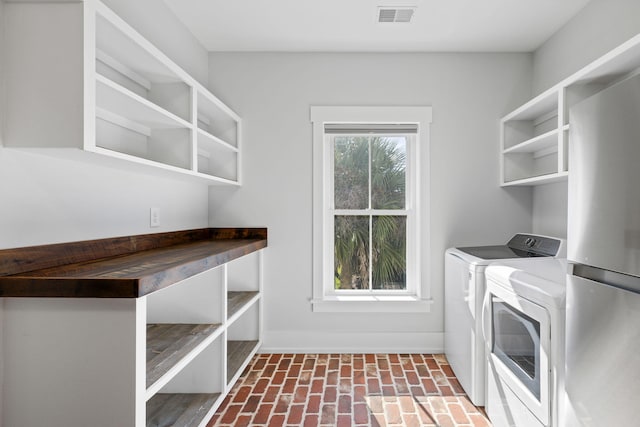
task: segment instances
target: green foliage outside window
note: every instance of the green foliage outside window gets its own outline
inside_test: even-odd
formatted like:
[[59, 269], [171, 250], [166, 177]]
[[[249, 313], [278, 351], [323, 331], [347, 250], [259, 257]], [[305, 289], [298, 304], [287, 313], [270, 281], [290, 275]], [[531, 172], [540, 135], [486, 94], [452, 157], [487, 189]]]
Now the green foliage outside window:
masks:
[[[336, 215], [334, 221], [335, 265], [335, 289], [369, 289], [371, 276], [371, 289], [406, 289], [406, 215], [377, 215], [373, 211], [371, 215]], [[334, 189], [336, 209], [404, 210], [406, 203], [406, 139], [402, 137], [361, 136], [355, 137], [341, 136], [334, 139]]]

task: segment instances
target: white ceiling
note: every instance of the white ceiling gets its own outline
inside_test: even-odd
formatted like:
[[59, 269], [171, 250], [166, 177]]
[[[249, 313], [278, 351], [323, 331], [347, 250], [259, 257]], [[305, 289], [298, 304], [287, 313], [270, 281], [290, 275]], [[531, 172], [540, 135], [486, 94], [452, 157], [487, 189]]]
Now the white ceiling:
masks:
[[[370, 52], [526, 52], [533, 51], [576, 14], [589, 0], [359, 0], [163, 0], [209, 51]], [[411, 23], [390, 23], [380, 24], [376, 22], [377, 7], [390, 6], [418, 6]]]

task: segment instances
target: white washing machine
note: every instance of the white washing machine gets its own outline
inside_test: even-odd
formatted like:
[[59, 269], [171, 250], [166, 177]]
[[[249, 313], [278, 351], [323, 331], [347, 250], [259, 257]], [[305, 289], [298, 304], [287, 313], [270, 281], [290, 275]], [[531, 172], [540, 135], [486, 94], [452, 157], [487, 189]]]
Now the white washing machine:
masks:
[[545, 257], [566, 257], [565, 240], [557, 238], [527, 234], [516, 234], [507, 244], [501, 245], [449, 248], [445, 254], [445, 331], [444, 336], [445, 354], [458, 380], [474, 405], [485, 406], [485, 372], [486, 368], [485, 345], [482, 333], [481, 313], [485, 289], [485, 281], [484, 272], [487, 265], [498, 260], [519, 259], [527, 261]]
[[559, 427], [558, 419], [560, 400], [564, 395], [564, 351], [566, 284], [567, 263], [565, 259], [541, 258], [529, 261], [513, 260], [493, 263], [486, 268], [486, 293], [483, 305], [483, 333], [487, 347], [487, 389], [485, 409], [494, 427]]

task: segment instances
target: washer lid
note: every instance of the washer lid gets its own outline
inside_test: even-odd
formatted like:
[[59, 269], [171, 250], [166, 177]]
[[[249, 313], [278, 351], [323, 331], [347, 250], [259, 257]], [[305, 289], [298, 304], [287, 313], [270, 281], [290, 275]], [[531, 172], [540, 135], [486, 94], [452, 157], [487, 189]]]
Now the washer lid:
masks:
[[553, 257], [561, 256], [562, 244], [563, 240], [551, 237], [520, 233], [513, 236], [506, 245], [486, 246], [460, 247], [460, 251], [485, 260], [511, 259], [518, 258]]
[[484, 246], [464, 247], [456, 248], [461, 251], [482, 259], [487, 260], [507, 259], [518, 258], [541, 257], [548, 255], [536, 253], [537, 252], [526, 251], [510, 247], [506, 245], [498, 245], [494, 246]]

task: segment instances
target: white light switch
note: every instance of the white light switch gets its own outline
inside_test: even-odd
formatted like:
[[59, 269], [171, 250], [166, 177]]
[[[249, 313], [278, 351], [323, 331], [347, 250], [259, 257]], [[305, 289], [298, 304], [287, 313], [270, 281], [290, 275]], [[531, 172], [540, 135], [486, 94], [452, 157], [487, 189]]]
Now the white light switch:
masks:
[[160, 225], [160, 209], [158, 208], [150, 208], [150, 227], [159, 227]]

